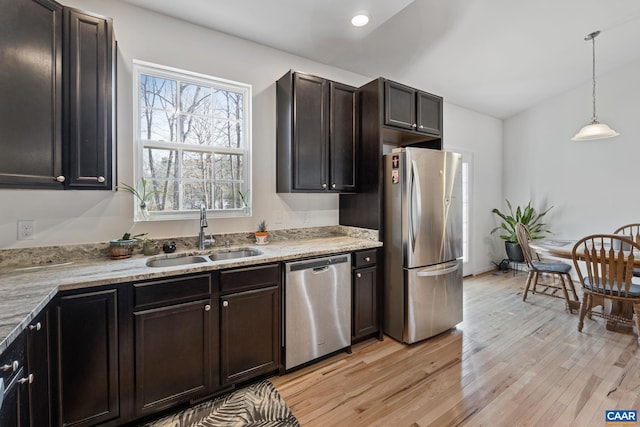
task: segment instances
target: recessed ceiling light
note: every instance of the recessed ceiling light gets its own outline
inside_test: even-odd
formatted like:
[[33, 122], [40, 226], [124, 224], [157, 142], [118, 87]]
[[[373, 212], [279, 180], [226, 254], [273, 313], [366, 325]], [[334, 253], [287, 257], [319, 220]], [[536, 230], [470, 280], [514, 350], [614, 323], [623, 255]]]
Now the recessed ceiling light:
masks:
[[368, 12], [364, 11], [359, 11], [352, 17], [351, 22], [353, 26], [360, 27], [367, 25], [370, 19]]

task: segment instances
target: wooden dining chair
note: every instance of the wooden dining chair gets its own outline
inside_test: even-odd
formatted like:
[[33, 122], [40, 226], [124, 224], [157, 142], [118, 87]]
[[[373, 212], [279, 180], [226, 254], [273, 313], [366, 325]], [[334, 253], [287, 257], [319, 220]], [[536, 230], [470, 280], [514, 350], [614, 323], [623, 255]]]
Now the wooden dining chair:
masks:
[[[564, 299], [566, 303], [566, 309], [571, 313], [580, 307], [580, 302], [570, 275], [571, 265], [561, 261], [542, 261], [537, 253], [531, 251], [529, 244], [531, 237], [527, 227], [520, 223], [516, 223], [516, 231], [518, 242], [521, 247], [528, 270], [527, 282], [523, 296], [525, 302], [530, 289], [533, 294], [540, 294]], [[560, 282], [540, 282], [540, 277], [545, 274], [551, 275], [553, 279], [558, 278]], [[571, 292], [572, 299], [570, 298], [569, 291]], [[562, 292], [560, 295], [558, 291]]]
[[[629, 238], [635, 242], [640, 244], [640, 223], [631, 223], [633, 224], [628, 224], [620, 227], [613, 232], [613, 234], [622, 235]], [[637, 267], [633, 269], [633, 275], [636, 277], [640, 277], [640, 268]]]
[[[635, 312], [635, 324], [638, 332], [640, 328], [640, 285], [632, 282], [634, 262], [640, 253], [640, 244], [620, 235], [597, 234], [584, 237], [573, 246], [572, 255], [574, 265], [582, 283], [583, 291], [583, 298], [578, 326], [578, 330], [582, 331], [585, 317], [595, 315], [609, 320], [634, 325], [633, 312]], [[611, 301], [612, 305], [604, 304], [607, 300]], [[584, 272], [581, 268], [580, 261], [584, 264]], [[602, 310], [595, 310], [600, 306]]]

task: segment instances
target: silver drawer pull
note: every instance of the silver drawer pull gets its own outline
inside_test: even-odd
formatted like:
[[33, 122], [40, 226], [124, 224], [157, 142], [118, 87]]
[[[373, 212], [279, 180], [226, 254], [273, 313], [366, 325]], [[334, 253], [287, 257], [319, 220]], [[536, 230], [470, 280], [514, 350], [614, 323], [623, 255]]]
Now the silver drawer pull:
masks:
[[323, 189], [326, 189], [327, 188], [327, 184], [325, 183], [323, 183], [322, 186]]
[[27, 375], [29, 376], [17, 380], [18, 383], [22, 384], [29, 383], [27, 384], [32, 384], [34, 380], [34, 375], [32, 374]]
[[103, 176], [99, 176], [98, 178], [97, 176], [97, 180], [99, 183], [103, 183], [105, 182], [105, 178]]
[[371, 260], [371, 258], [367, 256], [368, 257], [366, 257], [363, 259], [367, 262], [370, 262]]
[[0, 370], [5, 372], [10, 370], [13, 372], [17, 371], [19, 367], [19, 363], [18, 361], [14, 361], [10, 364], [6, 364], [0, 367]]
[[42, 327], [41, 322], [38, 322], [34, 325], [29, 325], [28, 329], [31, 330], [33, 330], [40, 331]]
[[223, 301], [223, 304], [222, 302], [223, 307], [227, 307], [229, 305], [228, 301]]
[[205, 304], [204, 310], [206, 311], [210, 311], [211, 307], [208, 303], [206, 306]]
[[357, 273], [357, 278], [361, 278], [362, 276], [362, 274], [361, 273]]
[[63, 175], [55, 177], [55, 179], [56, 181], [61, 183], [65, 181], [65, 176], [61, 176]]

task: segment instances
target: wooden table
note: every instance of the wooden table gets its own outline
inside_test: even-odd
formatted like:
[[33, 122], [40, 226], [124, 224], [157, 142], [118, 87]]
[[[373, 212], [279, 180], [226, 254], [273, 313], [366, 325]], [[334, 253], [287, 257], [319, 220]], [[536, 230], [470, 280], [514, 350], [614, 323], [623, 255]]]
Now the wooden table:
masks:
[[[572, 260], [572, 253], [574, 245], [579, 240], [560, 240], [542, 239], [540, 240], [533, 240], [529, 242], [530, 248], [541, 256], [550, 256]], [[612, 301], [610, 313], [620, 315], [626, 318], [633, 319], [633, 304], [620, 303], [617, 301]], [[606, 329], [614, 331], [617, 325], [616, 321], [607, 321]], [[640, 256], [636, 255], [634, 261], [635, 266], [640, 267]], [[581, 252], [576, 252], [578, 259], [583, 259]], [[604, 300], [595, 302], [601, 302], [594, 305], [602, 305], [604, 310]]]

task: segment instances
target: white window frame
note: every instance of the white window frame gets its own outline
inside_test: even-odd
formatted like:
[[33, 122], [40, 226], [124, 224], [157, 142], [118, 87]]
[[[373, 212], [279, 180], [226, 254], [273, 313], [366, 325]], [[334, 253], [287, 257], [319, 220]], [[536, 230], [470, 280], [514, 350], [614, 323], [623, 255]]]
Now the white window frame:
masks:
[[[133, 134], [134, 183], [139, 183], [143, 174], [143, 150], [149, 147], [181, 151], [186, 150], [191, 152], [202, 151], [217, 154], [239, 154], [243, 155], [242, 176], [244, 177], [243, 188], [247, 204], [244, 208], [226, 209], [207, 209], [208, 217], [244, 217], [251, 216], [252, 199], [251, 195], [252, 179], [251, 175], [252, 167], [252, 121], [251, 117], [252, 85], [189, 71], [138, 60], [133, 60]], [[243, 94], [243, 119], [242, 123], [244, 140], [243, 144], [244, 148], [239, 149], [235, 148], [213, 147], [204, 150], [202, 146], [179, 142], [150, 141], [141, 139], [140, 118], [140, 78], [141, 74], [221, 89]], [[181, 210], [141, 212], [138, 203], [134, 203], [134, 221], [155, 221], [189, 219], [197, 218], [200, 210]]]

